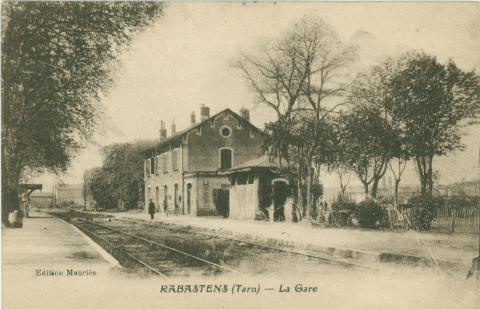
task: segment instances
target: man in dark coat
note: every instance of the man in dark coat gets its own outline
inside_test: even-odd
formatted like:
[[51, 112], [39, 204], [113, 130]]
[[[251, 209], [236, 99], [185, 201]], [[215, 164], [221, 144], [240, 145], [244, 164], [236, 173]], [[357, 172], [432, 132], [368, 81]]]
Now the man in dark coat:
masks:
[[150, 201], [148, 208], [148, 211], [150, 215], [152, 220], [154, 219], [155, 209], [155, 205], [151, 198]]

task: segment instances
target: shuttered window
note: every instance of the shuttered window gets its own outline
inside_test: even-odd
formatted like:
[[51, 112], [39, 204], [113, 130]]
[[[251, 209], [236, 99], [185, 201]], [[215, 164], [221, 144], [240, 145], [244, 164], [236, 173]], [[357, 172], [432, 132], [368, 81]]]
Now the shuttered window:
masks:
[[145, 172], [147, 177], [150, 176], [150, 159], [147, 159], [146, 161], [145, 168]]
[[151, 164], [150, 169], [150, 173], [153, 174], [155, 173], [155, 162], [154, 158], [151, 158], [150, 161]]
[[168, 168], [167, 155], [166, 153], [162, 154], [163, 172], [164, 173], [168, 173]]
[[177, 171], [178, 169], [178, 160], [177, 155], [178, 157], [177, 150], [173, 150], [172, 153], [172, 159], [173, 171]]
[[154, 160], [155, 160], [155, 174], [158, 175], [159, 173], [160, 166], [159, 165], [159, 156], [156, 156]]

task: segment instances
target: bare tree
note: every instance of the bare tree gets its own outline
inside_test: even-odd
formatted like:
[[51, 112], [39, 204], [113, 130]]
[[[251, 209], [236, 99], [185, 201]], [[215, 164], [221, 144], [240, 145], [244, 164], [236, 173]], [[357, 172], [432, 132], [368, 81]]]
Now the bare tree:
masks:
[[318, 152], [323, 121], [333, 110], [346, 103], [339, 99], [344, 96], [349, 85], [346, 81], [348, 73], [347, 68], [354, 58], [354, 49], [344, 45], [333, 29], [321, 19], [310, 16], [305, 16], [299, 21], [290, 26], [284, 34], [278, 39], [270, 41], [261, 48], [255, 56], [243, 54], [241, 59], [236, 63], [236, 67], [242, 70], [244, 76], [249, 86], [257, 96], [257, 104], [262, 104], [274, 109], [278, 117], [278, 122], [292, 120], [292, 114], [300, 114], [304, 117], [308, 117], [312, 124], [310, 133], [311, 139], [302, 152], [303, 160], [307, 169], [307, 204], [305, 214], [306, 222], [310, 221], [313, 206], [312, 193], [312, 186], [315, 173], [314, 159]]

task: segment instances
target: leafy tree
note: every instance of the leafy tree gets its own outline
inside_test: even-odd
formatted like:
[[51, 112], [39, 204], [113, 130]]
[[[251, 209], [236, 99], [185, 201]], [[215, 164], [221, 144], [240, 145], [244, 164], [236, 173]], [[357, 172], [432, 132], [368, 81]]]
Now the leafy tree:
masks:
[[94, 202], [95, 202], [96, 208], [99, 207], [110, 209], [116, 207], [116, 202], [113, 196], [113, 193], [110, 186], [109, 180], [109, 176], [104, 169], [100, 168], [89, 169], [89, 177], [87, 185], [87, 189], [90, 193]]
[[139, 201], [143, 201], [144, 197], [144, 159], [140, 152], [154, 145], [154, 141], [146, 141], [137, 141], [133, 143], [115, 144], [107, 146], [102, 149], [104, 157], [102, 168], [97, 168], [92, 171], [91, 181], [88, 186], [93, 198], [99, 206], [107, 208], [116, 208], [118, 201], [125, 201], [131, 208]]
[[[393, 118], [390, 104], [392, 97], [391, 81], [402, 68], [402, 63], [389, 58], [379, 65], [373, 66], [363, 71], [353, 84], [350, 98], [353, 108], [350, 114], [351, 119], [344, 118], [345, 132], [344, 136], [345, 140], [343, 145], [346, 153], [350, 153], [349, 160], [351, 166], [365, 187], [365, 193], [369, 193], [369, 184], [373, 185], [370, 192], [372, 196], [376, 197], [379, 182], [389, 166], [395, 177], [396, 192], [395, 197], [397, 196], [399, 183], [409, 157], [401, 124]], [[398, 163], [398, 169], [394, 169], [391, 161], [394, 157]], [[356, 157], [355, 152], [361, 155]]]
[[31, 2], [2, 2], [2, 9], [2, 154], [2, 222], [7, 224], [8, 213], [18, 207], [17, 186], [24, 170], [44, 169], [57, 173], [65, 171], [73, 155], [88, 141], [100, 119], [102, 109], [99, 105], [101, 94], [106, 94], [113, 84], [115, 71], [119, 66], [119, 56], [123, 46], [128, 46], [135, 34], [154, 22], [162, 13], [163, 4], [159, 2], [58, 2], [35, 1]]
[[397, 151], [398, 145], [397, 141], [398, 133], [377, 111], [365, 108], [355, 108], [351, 112], [341, 115], [339, 120], [342, 125], [341, 139], [343, 139], [343, 154], [349, 163], [352, 169], [364, 186], [365, 193], [370, 195], [375, 198], [380, 180], [384, 175], [387, 169], [389, 161]]
[[434, 176], [433, 163], [435, 156], [443, 156], [455, 150], [464, 148], [460, 141], [463, 133], [462, 128], [478, 120], [480, 109], [480, 78], [473, 72], [462, 72], [451, 59], [445, 64], [439, 63], [435, 57], [421, 53], [409, 53], [399, 59], [402, 69], [390, 80], [390, 85], [392, 96], [388, 106], [394, 121], [400, 124], [405, 138], [408, 151], [415, 160], [419, 175], [422, 193], [431, 195], [434, 182]]
[[266, 124], [265, 133], [265, 138], [264, 143], [269, 149], [270, 156], [278, 163], [279, 169], [279, 173], [284, 177], [288, 179], [290, 183], [296, 185], [296, 193], [293, 193], [296, 197], [298, 208], [302, 211], [296, 215], [302, 217], [306, 211], [304, 201], [305, 194], [303, 189], [307, 174], [306, 165], [304, 160], [304, 156], [306, 145], [309, 142], [307, 133], [308, 129], [308, 122], [302, 121], [302, 116], [295, 114], [289, 119], [283, 118], [274, 122]]
[[348, 144], [347, 140], [343, 138], [343, 128], [341, 113], [339, 114], [341, 115], [332, 120], [331, 126], [330, 145], [329, 153], [330, 155], [327, 161], [328, 172], [335, 172], [339, 176], [340, 184], [341, 194], [338, 198], [345, 199], [346, 189], [350, 181], [352, 174], [353, 168], [351, 160], [346, 156], [346, 152]]

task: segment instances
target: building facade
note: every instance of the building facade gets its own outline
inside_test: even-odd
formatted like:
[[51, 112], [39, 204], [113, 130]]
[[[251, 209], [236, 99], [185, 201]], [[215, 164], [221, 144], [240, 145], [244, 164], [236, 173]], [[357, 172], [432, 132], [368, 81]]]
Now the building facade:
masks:
[[208, 107], [201, 106], [201, 121], [196, 124], [194, 112], [191, 116], [191, 124], [189, 128], [177, 133], [174, 123], [172, 126], [172, 134], [168, 138], [164, 121], [161, 122], [160, 137], [159, 143], [143, 152], [145, 161], [145, 204], [149, 204], [150, 198], [154, 202], [158, 211], [163, 212], [192, 215], [212, 215], [216, 214], [212, 193], [214, 189], [228, 188], [230, 184], [228, 177], [221, 172], [262, 155], [263, 136], [260, 130], [250, 123], [248, 110], [242, 109], [241, 116], [230, 110], [226, 109], [210, 117]]
[[55, 202], [57, 205], [63, 203], [73, 203], [79, 206], [83, 206], [84, 203], [83, 184], [65, 184], [61, 183], [54, 186], [54, 190]]

